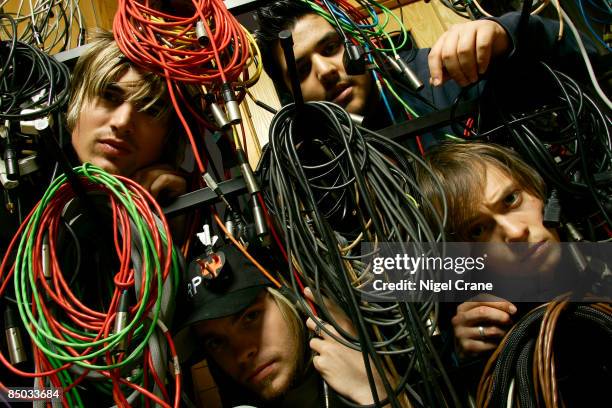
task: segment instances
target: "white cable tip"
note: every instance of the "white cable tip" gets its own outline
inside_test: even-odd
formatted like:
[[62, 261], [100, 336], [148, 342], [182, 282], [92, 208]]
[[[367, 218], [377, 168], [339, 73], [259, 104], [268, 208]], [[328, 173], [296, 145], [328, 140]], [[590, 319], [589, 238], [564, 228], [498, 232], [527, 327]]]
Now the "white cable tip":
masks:
[[208, 246], [211, 244], [210, 229], [210, 228], [208, 224], [204, 224], [203, 229], [205, 236], [205, 240], [204, 245]]
[[212, 238], [212, 241], [211, 246], [214, 246], [215, 244], [218, 240], [218, 236], [216, 235], [215, 234]]
[[199, 239], [201, 243], [205, 246], [209, 245], [207, 244], [206, 243], [206, 236], [204, 232], [200, 232], [202, 233], [197, 233], [196, 235]]

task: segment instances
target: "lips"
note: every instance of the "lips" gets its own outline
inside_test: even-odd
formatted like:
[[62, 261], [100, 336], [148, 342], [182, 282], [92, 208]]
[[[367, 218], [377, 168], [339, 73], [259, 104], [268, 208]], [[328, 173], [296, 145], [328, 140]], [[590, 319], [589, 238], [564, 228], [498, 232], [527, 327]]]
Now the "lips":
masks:
[[256, 368], [247, 378], [247, 382], [258, 383], [264, 379], [272, 373], [273, 369], [274, 361], [269, 362], [261, 365]]
[[328, 99], [335, 103], [343, 106], [347, 105], [350, 100], [352, 96], [353, 87], [348, 84], [344, 84], [336, 87], [333, 91]]
[[106, 154], [119, 156], [131, 154], [133, 150], [132, 146], [128, 143], [120, 139], [110, 138], [99, 139], [98, 143], [102, 151], [104, 151]]
[[543, 251], [545, 251], [548, 246], [548, 241], [547, 243], [546, 239], [535, 244], [529, 245], [523, 257], [523, 262], [536, 257], [540, 255]]

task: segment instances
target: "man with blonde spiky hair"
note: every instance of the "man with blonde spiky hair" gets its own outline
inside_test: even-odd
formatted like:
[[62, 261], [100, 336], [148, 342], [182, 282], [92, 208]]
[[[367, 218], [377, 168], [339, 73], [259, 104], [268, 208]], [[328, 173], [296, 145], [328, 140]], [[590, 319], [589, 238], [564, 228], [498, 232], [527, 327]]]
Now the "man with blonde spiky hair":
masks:
[[90, 47], [79, 59], [73, 72], [72, 87], [67, 116], [67, 123], [72, 135], [72, 145], [80, 162], [90, 162], [111, 173], [131, 177], [157, 197], [161, 194], [168, 196], [175, 196], [185, 192], [187, 183], [177, 170], [183, 147], [182, 135], [170, 134], [181, 127], [175, 117], [164, 78], [136, 67], [122, 54], [110, 32], [99, 32], [92, 41]]

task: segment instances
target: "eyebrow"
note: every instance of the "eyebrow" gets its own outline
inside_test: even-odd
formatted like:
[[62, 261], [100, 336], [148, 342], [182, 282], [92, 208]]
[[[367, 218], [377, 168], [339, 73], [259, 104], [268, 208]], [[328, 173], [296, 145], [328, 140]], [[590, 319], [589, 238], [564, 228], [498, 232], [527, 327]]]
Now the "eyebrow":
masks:
[[[492, 202], [492, 207], [497, 207], [504, 198], [509, 194], [517, 189], [517, 183], [513, 180], [511, 183], [501, 190], [500, 194], [495, 196]], [[477, 214], [472, 217], [468, 218], [464, 225], [469, 226], [480, 218], [480, 214]]]
[[[315, 49], [319, 48], [324, 44], [329, 41], [336, 38], [339, 38], [338, 32], [334, 30], [330, 30], [325, 34], [318, 40], [313, 48]], [[301, 58], [296, 59], [296, 65], [298, 65], [303, 62], [307, 58], [304, 56], [299, 57]]]
[[[247, 307], [241, 312], [230, 316], [230, 324], [233, 325], [237, 323], [242, 317], [254, 307], [258, 304], [258, 301], [256, 301]], [[198, 333], [199, 337], [203, 340], [207, 340], [209, 338], [217, 335], [216, 333], [208, 331], [204, 331], [203, 333], [201, 332]]]
[[119, 93], [123, 95], [127, 94], [126, 93], [126, 90], [114, 82], [112, 82], [102, 88], [102, 92], [107, 92], [109, 91]]

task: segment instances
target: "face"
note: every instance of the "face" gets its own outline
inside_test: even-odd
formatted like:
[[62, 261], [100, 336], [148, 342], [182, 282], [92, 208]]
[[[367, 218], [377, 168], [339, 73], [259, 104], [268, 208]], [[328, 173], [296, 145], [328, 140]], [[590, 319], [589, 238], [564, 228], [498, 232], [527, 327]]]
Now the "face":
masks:
[[560, 257], [560, 247], [554, 244], [560, 242], [556, 230], [546, 228], [543, 224], [543, 204], [542, 200], [531, 194], [500, 170], [488, 164], [484, 167], [486, 180], [482, 201], [473, 220], [469, 223], [468, 232], [473, 241], [486, 243], [486, 251], [488, 255], [487, 266], [499, 272], [510, 273], [514, 275], [522, 271], [531, 274], [535, 271], [545, 274], [552, 271], [559, 261]]
[[72, 134], [72, 144], [81, 162], [89, 162], [111, 173], [130, 177], [137, 170], [155, 163], [161, 156], [168, 129], [168, 119], [159, 119], [155, 117], [156, 109], [141, 111], [134, 103], [127, 101], [141, 77], [135, 69], [129, 68], [115, 83], [111, 83], [101, 94], [91, 100], [85, 101]]
[[272, 296], [265, 289], [254, 303], [244, 311], [229, 317], [200, 322], [195, 329], [203, 344], [208, 355], [235, 381], [256, 393], [265, 400], [272, 400], [282, 395], [289, 389], [296, 374], [298, 366], [298, 342]]
[[[343, 63], [344, 46], [337, 32], [328, 22], [318, 15], [308, 14], [297, 21], [292, 31], [297, 69], [303, 96], [305, 101], [317, 101], [324, 100], [334, 102], [342, 106], [350, 113], [364, 114], [371, 88], [371, 79], [369, 74], [351, 76], [346, 73]], [[275, 56], [282, 69], [285, 85], [291, 90], [291, 86], [283, 52], [279, 44], [276, 45]]]

